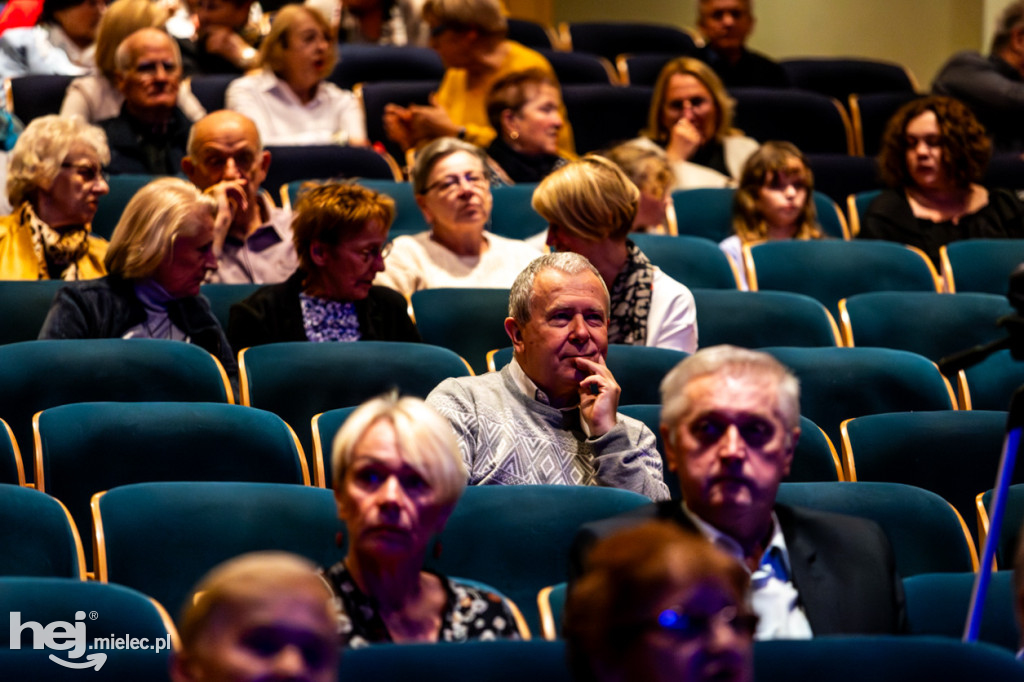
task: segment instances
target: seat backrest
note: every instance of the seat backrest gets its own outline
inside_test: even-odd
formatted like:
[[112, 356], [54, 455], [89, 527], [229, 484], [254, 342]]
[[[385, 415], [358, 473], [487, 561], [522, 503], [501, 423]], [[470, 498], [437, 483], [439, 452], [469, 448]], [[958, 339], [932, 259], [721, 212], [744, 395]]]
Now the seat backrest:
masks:
[[0, 419], [0, 483], [19, 485], [25, 485], [25, 480], [24, 462], [21, 455], [20, 447], [16, 441], [12, 431], [6, 422]]
[[691, 35], [677, 27], [658, 24], [634, 22], [572, 22], [563, 25], [563, 34], [573, 51], [594, 53], [613, 61], [618, 54], [648, 52], [671, 53], [679, 55], [692, 54], [696, 52], [696, 45]]
[[1009, 410], [1011, 398], [1016, 389], [1024, 384], [1024, 364], [1013, 358], [1010, 349], [1005, 349], [994, 353], [977, 364], [964, 370], [966, 389], [972, 409], [987, 410]]
[[773, 346], [817, 346], [834, 347], [839, 344], [838, 329], [827, 310], [819, 301], [807, 296], [788, 292], [691, 289], [695, 299], [700, 343], [702, 347], [727, 344], [750, 348]]
[[533, 21], [523, 19], [507, 18], [508, 29], [507, 38], [536, 50], [553, 48], [550, 32], [548, 28], [541, 24]]
[[871, 203], [881, 194], [881, 189], [875, 189], [871, 190], [866, 190], [851, 194], [847, 198], [847, 212], [852, 235], [855, 237], [860, 233], [860, 226], [863, 221], [863, 217]]
[[[1021, 527], [1024, 522], [1024, 484], [1014, 484], [1009, 487], [1000, 534], [996, 547], [995, 561], [999, 567], [1008, 569], [1013, 567], [1019, 544]], [[993, 491], [989, 489], [981, 496], [978, 516], [979, 524], [979, 537], [986, 536], [989, 531], [989, 519], [988, 512], [991, 508]]]
[[437, 52], [427, 47], [403, 46], [399, 47], [378, 45], [342, 44], [339, 48], [339, 59], [327, 80], [341, 88], [351, 90], [357, 83], [371, 83], [385, 81], [396, 81], [425, 80], [438, 81], [443, 77], [445, 68]]
[[810, 483], [782, 483], [776, 500], [782, 504], [811, 508], [817, 510], [867, 518], [879, 524], [892, 545], [898, 575], [905, 577], [924, 573], [973, 571], [976, 560], [973, 543], [955, 509], [939, 496], [927, 490], [897, 483], [869, 482], [814, 482]]
[[201, 294], [208, 300], [212, 312], [219, 322], [222, 328], [226, 330], [228, 326], [231, 306], [241, 301], [259, 289], [262, 285], [253, 283], [241, 284], [208, 283], [201, 285]]
[[997, 324], [997, 319], [1014, 311], [1006, 298], [990, 294], [964, 293], [953, 295], [928, 292], [871, 292], [854, 295], [840, 302], [840, 322], [846, 345], [885, 347], [911, 351], [937, 362], [950, 354], [1004, 337], [1007, 332]]
[[[333, 480], [332, 443], [338, 431], [357, 406], [351, 406], [327, 411], [314, 416], [311, 422], [313, 449], [313, 467], [322, 466], [322, 473], [319, 477], [327, 488], [332, 488]], [[314, 483], [318, 478], [314, 476]]]
[[626, 490], [596, 486], [515, 485], [511, 486], [469, 486], [460, 499], [440, 536], [443, 549], [438, 559], [428, 559], [427, 565], [447, 574], [465, 576], [492, 585], [519, 605], [533, 632], [539, 632], [539, 616], [534, 607], [536, 594], [542, 587], [565, 579], [568, 574], [569, 549], [578, 528], [584, 523], [612, 516], [651, 502], [646, 497]]
[[880, 151], [883, 136], [887, 123], [901, 106], [924, 95], [909, 91], [899, 91], [897, 92], [880, 92], [851, 94], [848, 100], [853, 124], [861, 155], [873, 157]]
[[828, 434], [833, 443], [841, 443], [840, 425], [843, 420], [871, 414], [917, 410], [954, 410], [952, 390], [935, 365], [923, 357], [906, 351], [875, 348], [815, 348], [769, 347], [761, 349], [773, 355], [799, 378], [801, 391], [801, 413], [814, 421]]
[[653, 87], [657, 80], [664, 66], [670, 61], [683, 55], [676, 53], [657, 53], [642, 52], [634, 54], [622, 54], [617, 57], [616, 64], [619, 75], [620, 82], [624, 84]]
[[67, 75], [31, 74], [9, 79], [9, 91], [13, 112], [26, 126], [37, 117], [59, 113], [67, 87], [75, 76]]
[[[978, 491], [993, 486], [998, 472], [1006, 426], [1006, 412], [969, 410], [965, 411], [922, 411], [862, 416], [846, 422], [842, 428], [842, 452], [848, 479], [859, 481], [885, 481], [913, 485], [936, 493], [955, 507], [966, 522], [975, 517], [975, 497]], [[1024, 468], [1019, 468], [1013, 475], [1012, 482], [1024, 484]]]
[[417, 327], [424, 342], [450, 349], [469, 362], [476, 374], [486, 372], [486, 355], [489, 350], [503, 346], [510, 341], [505, 331], [504, 321], [508, 314], [509, 289], [477, 289], [439, 288], [422, 290], [413, 293], [411, 300]]
[[207, 112], [217, 111], [225, 108], [225, 102], [226, 90], [233, 80], [237, 78], [238, 74], [196, 74], [190, 78], [190, 88], [193, 94]]
[[845, 210], [848, 195], [870, 190], [880, 189], [882, 185], [878, 175], [877, 160], [873, 157], [852, 156], [845, 154], [807, 154], [807, 158], [814, 177], [815, 191], [824, 194]]
[[243, 404], [268, 410], [282, 417], [298, 433], [304, 451], [311, 452], [309, 425], [313, 415], [335, 408], [357, 405], [368, 399], [394, 389], [406, 394], [424, 397], [445, 378], [469, 375], [469, 369], [454, 351], [426, 344], [363, 341], [356, 343], [319, 343], [297, 342], [269, 344], [250, 348], [240, 352], [240, 388]]
[[537, 638], [527, 641], [498, 640], [457, 643], [442, 642], [426, 644], [378, 645], [345, 651], [340, 667], [341, 680], [416, 680], [420, 682], [450, 682], [453, 671], [486, 671], [487, 682], [520, 682], [525, 679], [534, 682], [565, 682], [572, 678], [567, 668], [565, 648], [563, 642], [550, 642]]
[[83, 546], [76, 526], [66, 508], [55, 498], [33, 489], [9, 484], [0, 484], [0, 545], [6, 549], [0, 553], [0, 576], [28, 576], [85, 579], [85, 560]]
[[982, 292], [1005, 296], [1009, 288], [1009, 276], [1017, 266], [1024, 261], [1024, 240], [984, 239], [971, 239], [951, 243], [941, 247], [940, 254], [944, 276], [952, 292]]
[[562, 87], [563, 101], [571, 123], [577, 152], [581, 154], [610, 147], [619, 142], [634, 138], [645, 125], [653, 88], [642, 86], [585, 85], [566, 85]]
[[499, 235], [515, 239], [525, 239], [548, 229], [548, 222], [531, 207], [532, 196], [536, 187], [536, 183], [519, 183], [509, 186], [496, 186], [491, 189], [493, 201], [489, 231]]
[[553, 641], [559, 639], [561, 635], [565, 604], [568, 588], [567, 582], [562, 582], [542, 589], [538, 594], [538, 606], [541, 616], [541, 634], [546, 640]]
[[915, 93], [916, 83], [911, 73], [904, 66], [895, 63], [863, 58], [818, 58], [784, 59], [780, 63], [794, 87], [819, 93], [845, 102], [848, 96], [853, 93], [898, 92]]
[[405, 107], [411, 104], [427, 104], [431, 94], [438, 89], [440, 81], [435, 79], [424, 80], [382, 81], [384, 82], [358, 84], [356, 94], [362, 101], [367, 130], [367, 135], [370, 142], [380, 142], [395, 159], [403, 159], [404, 152], [399, 145], [388, 138], [383, 128], [383, 113], [386, 105], [392, 103]]
[[0, 394], [0, 417], [9, 424], [19, 445], [32, 443], [32, 417], [39, 411], [68, 403], [103, 401], [141, 402], [156, 401], [231, 402], [231, 390], [223, 369], [214, 357], [198, 346], [178, 341], [147, 339], [76, 339], [30, 341], [0, 346], [0, 384], [5, 388]]
[[938, 291], [938, 278], [933, 266], [923, 253], [903, 245], [884, 241], [786, 240], [765, 242], [744, 248], [748, 282], [752, 290], [778, 290], [804, 294], [816, 299], [826, 306], [835, 319], [839, 319], [838, 301], [856, 294], [874, 291]]
[[154, 175], [134, 174], [119, 174], [110, 176], [108, 180], [110, 192], [99, 198], [97, 210], [91, 225], [92, 233], [109, 240], [128, 202], [140, 188], [159, 177]]
[[0, 344], [4, 344], [37, 339], [46, 316], [51, 306], [56, 292], [67, 283], [59, 280], [0, 280], [0, 319], [3, 323], [0, 327]]
[[986, 168], [981, 182], [990, 189], [1001, 188], [1016, 190], [1024, 189], [1024, 162], [1019, 153], [1013, 152], [994, 153]]
[[628, 236], [651, 261], [668, 275], [690, 288], [718, 289], [736, 291], [736, 279], [728, 258], [715, 242], [703, 237], [683, 235], [677, 236], [634, 233]]
[[[735, 190], [728, 188], [697, 188], [686, 190], [677, 190], [672, 193], [673, 205], [676, 215], [678, 232], [682, 235], [700, 236], [718, 242], [733, 234], [733, 202]], [[837, 205], [826, 195], [816, 191], [813, 195], [818, 221], [824, 234], [839, 239], [847, 239], [847, 230], [844, 219]]]
[[754, 648], [754, 678], [760, 682], [814, 682], [827, 679], [831, 682], [931, 682], [935, 680], [1024, 680], [1024, 669], [1009, 651], [986, 643], [965, 643], [946, 637], [877, 636], [829, 637], [806, 640], [777, 640], [756, 642]]
[[[763, 88], [733, 88], [730, 93], [736, 101], [736, 112], [735, 125], [747, 135], [759, 141], [782, 140], [791, 142], [805, 153], [856, 153], [852, 129], [847, 113], [839, 101], [827, 96], [807, 91]], [[814, 121], [814, 125], [807, 125], [807, 121]]]
[[132, 403], [103, 402], [70, 404], [41, 411], [34, 420], [35, 442], [35, 481], [37, 488], [64, 501], [79, 527], [89, 528], [89, 504], [92, 494], [125, 484], [154, 481], [242, 481], [309, 484], [309, 473], [294, 433], [277, 415], [258, 409], [220, 403], [184, 403], [166, 402]]
[[[905, 595], [908, 626], [908, 635], [938, 635], [957, 639], [962, 636], [969, 610], [969, 604], [976, 577], [976, 573], [937, 573], [912, 576], [903, 580]], [[978, 640], [1000, 646], [1013, 652], [1017, 651], [1019, 644], [1019, 629], [1013, 614], [1014, 595], [1012, 585], [1012, 571], [1006, 570], [992, 573], [984, 606]]]
[[561, 85], [574, 84], [614, 84], [617, 77], [609, 59], [601, 56], [583, 52], [569, 52], [550, 49], [538, 50], [551, 65]]
[[271, 154], [272, 161], [263, 184], [268, 188], [277, 188], [292, 181], [318, 178], [361, 178], [365, 177], [386, 180], [397, 180], [396, 176], [386, 157], [370, 148], [336, 145], [311, 145], [307, 146], [276, 146], [266, 148]]
[[193, 585], [210, 569], [229, 558], [251, 551], [270, 550], [288, 551], [304, 556], [321, 566], [328, 567], [342, 558], [335, 540], [341, 526], [332, 492], [321, 488], [288, 484], [209, 482], [137, 483], [115, 488], [93, 499], [93, 520], [98, 540], [96, 569], [100, 580], [122, 584], [150, 595], [174, 613], [180, 608]]

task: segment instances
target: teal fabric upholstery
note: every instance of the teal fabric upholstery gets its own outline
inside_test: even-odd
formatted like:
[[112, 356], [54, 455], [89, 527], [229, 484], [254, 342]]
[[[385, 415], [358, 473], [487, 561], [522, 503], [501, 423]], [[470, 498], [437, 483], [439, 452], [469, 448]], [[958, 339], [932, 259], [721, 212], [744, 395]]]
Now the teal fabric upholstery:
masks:
[[223, 329], [227, 330], [228, 326], [230, 306], [249, 296], [262, 285], [256, 284], [237, 284], [209, 283], [201, 285], [201, 293], [209, 301], [211, 310]]
[[1024, 363], [1014, 359], [1009, 350], [1001, 350], [991, 355], [981, 362], [965, 370], [966, 382], [971, 401], [972, 409], [991, 410], [1008, 410], [1013, 393], [1024, 384]]
[[[553, 585], [547, 596], [547, 607], [550, 611], [556, 639], [560, 639], [562, 634], [562, 625], [564, 617], [564, 611], [568, 588], [567, 582], [563, 582]], [[540, 606], [540, 594], [538, 594], [538, 606]]]
[[[1019, 484], [1009, 486], [1009, 495], [1006, 501], [1004, 517], [996, 550], [995, 558], [997, 565], [1003, 568], [1008, 568], [1012, 567], [1019, 543], [1020, 530], [1024, 521], [1024, 485]], [[983, 495], [982, 502], [986, 510], [990, 510], [993, 492], [990, 488]]]
[[[736, 190], [729, 188], [699, 188], [673, 191], [672, 196], [679, 234], [704, 237], [718, 242], [733, 234], [733, 198]], [[813, 197], [820, 226], [826, 235], [838, 239], [845, 239], [839, 208], [828, 196], [820, 192], [814, 192]]]
[[510, 186], [495, 186], [491, 189], [493, 200], [490, 225], [487, 229], [496, 234], [515, 239], [525, 239], [547, 230], [549, 223], [532, 208], [532, 197], [537, 183], [518, 183]]
[[0, 418], [0, 483], [19, 485], [25, 485], [24, 461], [21, 456], [19, 447], [9, 426]]
[[84, 562], [76, 528], [65, 510], [55, 498], [33, 489], [0, 483], [0, 547], [5, 548], [0, 554], [0, 576], [28, 576], [70, 578], [79, 579], [84, 571]]
[[209, 569], [230, 558], [250, 551], [283, 550], [304, 556], [321, 566], [330, 566], [343, 556], [335, 543], [341, 527], [331, 490], [290, 484], [210, 482], [137, 483], [112, 489], [98, 499], [93, 515], [105, 537], [99, 568], [107, 581], [125, 585], [155, 598], [172, 613], [177, 613], [194, 585]]
[[[913, 635], [939, 635], [958, 639], [962, 637], [967, 617], [976, 574], [972, 573], [941, 573], [937, 574], [920, 574], [903, 580], [905, 594], [909, 631]], [[1012, 583], [1012, 571], [1006, 570], [992, 573], [987, 593], [979, 636], [980, 641], [988, 642], [1016, 652], [1019, 645], [1019, 633], [1013, 610], [1014, 597]]]
[[57, 291], [67, 283], [61, 280], [1, 280], [0, 288], [0, 344], [4, 344], [37, 339], [43, 323]]
[[868, 518], [878, 523], [886, 534], [894, 550], [897, 571], [904, 578], [922, 573], [973, 571], [970, 541], [954, 509], [939, 496], [923, 489], [895, 483], [867, 482], [838, 482], [834, 483], [782, 483], [777, 498], [779, 503]]
[[313, 458], [312, 463], [315, 467], [318, 454], [322, 462], [326, 488], [331, 488], [333, 479], [332, 446], [335, 435], [347, 419], [356, 408], [356, 405], [351, 407], [332, 409], [314, 416], [311, 424], [313, 439]]
[[655, 265], [662, 269], [666, 274], [690, 288], [736, 290], [736, 279], [728, 258], [715, 242], [703, 237], [686, 235], [675, 236], [634, 233], [628, 236], [648, 258]]
[[110, 189], [109, 193], [99, 198], [97, 210], [91, 225], [93, 234], [102, 238], [109, 240], [128, 202], [141, 187], [161, 176], [134, 174], [109, 175], [108, 184]]
[[956, 292], [983, 292], [1005, 296], [1008, 290], [1008, 282], [1010, 274], [1024, 259], [1024, 240], [990, 239], [972, 239], [951, 243], [944, 247], [952, 272]]
[[833, 326], [834, 322], [825, 307], [818, 301], [808, 296], [794, 293], [777, 291], [751, 291], [692, 289], [696, 304], [700, 347], [728, 344], [749, 348], [759, 348], [769, 346], [814, 346], [834, 347], [838, 345]]
[[450, 349], [469, 362], [476, 374], [486, 372], [486, 355], [488, 351], [507, 345], [510, 341], [503, 324], [508, 314], [509, 289], [436, 288], [417, 291], [411, 297], [412, 305], [417, 327], [424, 342]]

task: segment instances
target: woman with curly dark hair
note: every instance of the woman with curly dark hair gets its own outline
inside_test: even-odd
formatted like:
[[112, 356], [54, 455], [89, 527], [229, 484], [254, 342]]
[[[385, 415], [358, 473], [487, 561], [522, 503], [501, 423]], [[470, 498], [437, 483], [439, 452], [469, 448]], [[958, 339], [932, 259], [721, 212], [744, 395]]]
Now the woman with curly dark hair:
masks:
[[932, 96], [913, 101], [899, 109], [888, 124], [879, 158], [882, 179], [889, 185], [869, 206], [863, 218], [859, 238], [895, 241], [918, 247], [938, 264], [940, 246], [953, 241], [974, 238], [1024, 238], [1024, 207], [1010, 191], [999, 189], [987, 189], [979, 183], [991, 154], [991, 143], [981, 125], [967, 106], [951, 97]]

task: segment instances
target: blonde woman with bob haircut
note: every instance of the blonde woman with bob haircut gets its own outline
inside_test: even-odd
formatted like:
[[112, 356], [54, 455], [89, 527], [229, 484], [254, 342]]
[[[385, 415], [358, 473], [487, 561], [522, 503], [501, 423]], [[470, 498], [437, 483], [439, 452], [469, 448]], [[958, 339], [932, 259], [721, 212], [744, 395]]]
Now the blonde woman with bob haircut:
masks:
[[15, 212], [0, 219], [0, 279], [34, 280], [47, 279], [80, 280], [100, 277], [107, 273], [103, 261], [107, 248], [107, 241], [91, 234], [91, 223], [97, 210], [99, 198], [110, 191], [102, 170], [110, 160], [110, 152], [103, 131], [78, 119], [50, 115], [34, 119], [20, 136], [10, 154], [6, 185], [8, 198]]
[[533, 195], [532, 206], [549, 224], [547, 243], [552, 250], [574, 252], [587, 258], [600, 274], [611, 295], [611, 305], [608, 323], [608, 343], [654, 346], [694, 353], [697, 346], [696, 310], [692, 292], [657, 268], [628, 237], [637, 214], [640, 192], [619, 167], [604, 157], [588, 155], [556, 170], [539, 184]]
[[715, 72], [703, 62], [694, 58], [682, 57], [671, 61], [663, 67], [654, 88], [646, 129], [641, 132], [641, 139], [665, 150], [676, 177], [676, 189], [731, 186], [738, 177], [746, 160], [758, 147], [757, 141], [743, 135], [732, 127], [734, 104]]
[[215, 221], [230, 221], [230, 210], [185, 181], [175, 178], [161, 178], [146, 185], [129, 201], [114, 231], [105, 260], [109, 275], [101, 279], [71, 284], [59, 290], [42, 328], [39, 338], [155, 338], [185, 341], [200, 346], [219, 359], [229, 373], [235, 369], [234, 355], [223, 332], [206, 299], [200, 295], [200, 286], [207, 274], [218, 267], [213, 247]]
[[334, 439], [332, 453], [334, 494], [349, 546], [347, 557], [324, 572], [342, 605], [339, 629], [344, 647], [358, 648], [379, 643], [398, 643], [511, 639], [520, 638], [512, 605], [495, 594], [422, 568], [433, 537], [440, 533], [465, 487], [468, 477], [452, 427], [447, 420], [419, 399], [388, 394], [365, 402], [350, 415]]
[[[79, 116], [89, 122], [94, 123], [119, 116], [125, 98], [116, 86], [116, 51], [122, 41], [137, 30], [144, 28], [162, 28], [170, 15], [166, 6], [152, 0], [118, 0], [105, 11], [97, 32], [95, 60], [99, 73], [78, 77], [69, 84], [60, 111], [61, 117]], [[177, 105], [192, 122], [206, 115], [206, 111], [192, 92], [188, 82], [184, 81], [179, 85]]]
[[234, 80], [226, 91], [226, 106], [250, 118], [256, 124], [264, 145], [303, 145], [346, 144], [362, 146], [368, 144], [362, 108], [352, 93], [326, 81], [334, 66], [336, 51], [334, 34], [326, 19], [314, 8], [298, 4], [285, 5], [276, 13], [270, 31], [261, 44], [260, 55], [261, 72]]
[[268, 551], [245, 554], [226, 561], [213, 569], [196, 585], [179, 618], [180, 650], [172, 653], [170, 671], [172, 682], [232, 682], [279, 679], [303, 680], [307, 682], [334, 682], [337, 678], [340, 647], [337, 635], [337, 602], [314, 564], [303, 558], [289, 553]]
[[807, 160], [796, 146], [788, 142], [768, 141], [748, 159], [740, 178], [740, 182], [733, 199], [733, 225], [735, 233], [721, 242], [720, 247], [732, 261], [742, 290], [748, 288], [743, 269], [742, 246], [770, 240], [796, 239], [802, 240], [823, 238], [823, 234], [816, 220], [816, 211], [813, 199], [813, 175]]

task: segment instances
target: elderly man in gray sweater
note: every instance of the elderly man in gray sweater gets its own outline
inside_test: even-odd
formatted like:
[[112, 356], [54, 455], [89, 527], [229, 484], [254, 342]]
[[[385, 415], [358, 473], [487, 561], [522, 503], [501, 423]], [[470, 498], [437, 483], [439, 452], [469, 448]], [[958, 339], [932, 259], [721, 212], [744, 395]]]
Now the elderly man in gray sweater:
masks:
[[447, 379], [431, 392], [426, 401], [449, 419], [455, 430], [469, 474], [469, 484], [539, 484], [598, 485], [632, 490], [657, 501], [669, 498], [654, 434], [642, 423], [617, 412], [620, 388], [606, 365], [609, 294], [604, 281], [586, 258], [574, 253], [554, 253], [535, 259], [517, 278], [512, 287], [505, 328], [513, 343], [514, 359], [500, 371], [480, 376]]

